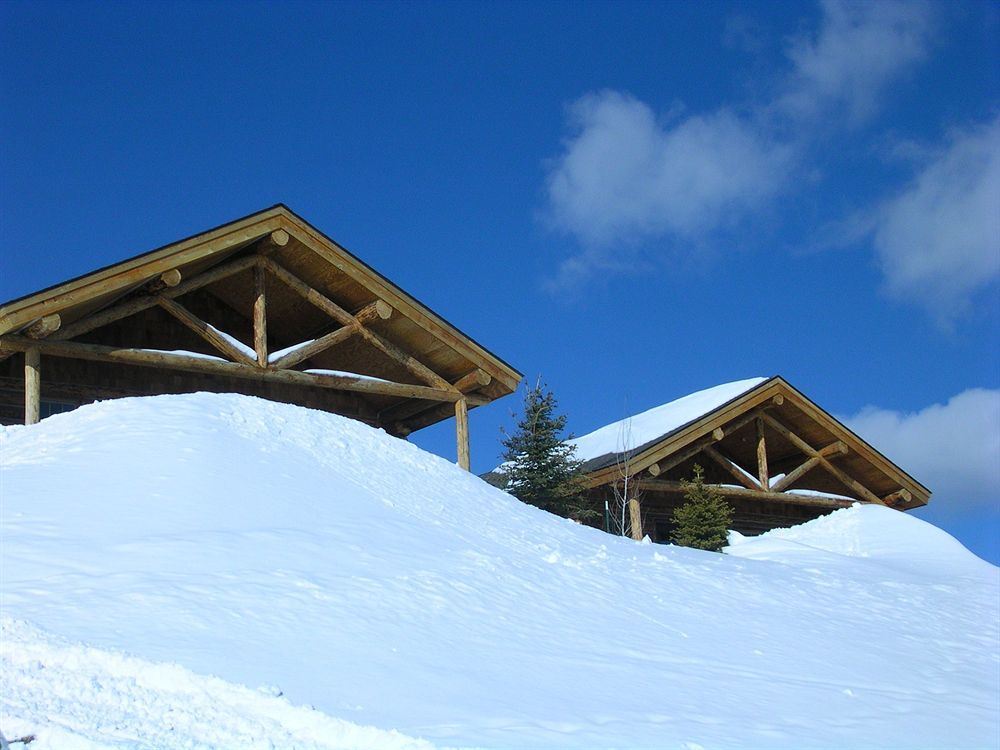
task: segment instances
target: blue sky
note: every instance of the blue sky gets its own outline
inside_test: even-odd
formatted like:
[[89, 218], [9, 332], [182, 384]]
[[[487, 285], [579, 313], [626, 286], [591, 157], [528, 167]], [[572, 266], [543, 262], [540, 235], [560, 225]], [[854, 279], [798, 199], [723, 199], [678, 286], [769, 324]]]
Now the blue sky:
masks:
[[[0, 298], [9, 299], [282, 201], [534, 380], [540, 375], [552, 388], [577, 435], [708, 385], [777, 373], [853, 427], [936, 492], [923, 517], [943, 526], [984, 558], [1000, 563], [1000, 103], [1000, 10], [989, 2], [828, 3], [3, 3], [0, 8], [0, 192], [3, 267]], [[472, 412], [473, 469], [489, 470], [499, 456], [499, 431], [520, 403], [514, 397]], [[453, 457], [452, 425], [446, 423], [413, 436], [423, 446]]]

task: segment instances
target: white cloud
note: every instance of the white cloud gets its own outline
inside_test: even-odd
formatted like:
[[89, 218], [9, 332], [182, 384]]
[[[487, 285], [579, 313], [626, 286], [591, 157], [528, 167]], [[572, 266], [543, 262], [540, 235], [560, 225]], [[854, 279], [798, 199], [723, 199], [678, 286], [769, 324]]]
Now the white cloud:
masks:
[[877, 211], [874, 222], [874, 245], [882, 266], [890, 293], [899, 298], [909, 298], [925, 306], [943, 323], [947, 324], [967, 308], [974, 293], [1000, 276], [1000, 117], [986, 125], [953, 134], [948, 147], [927, 163], [904, 191]]
[[855, 124], [871, 116], [877, 108], [878, 101], [892, 81], [927, 54], [932, 27], [931, 5], [921, 0], [887, 0], [855, 2], [844, 0], [823, 0], [823, 21], [814, 35], [805, 35], [794, 40], [788, 52], [794, 70], [777, 100], [778, 108], [798, 118], [809, 118], [841, 111]]
[[951, 398], [947, 404], [934, 404], [912, 414], [868, 406], [853, 417], [840, 418], [846, 425], [930, 489], [933, 493], [931, 504], [937, 513], [960, 512], [980, 508], [996, 508], [1000, 499], [1000, 389], [969, 389]]
[[777, 191], [786, 178], [790, 159], [789, 148], [772, 143], [756, 126], [724, 109], [709, 115], [690, 116], [674, 123], [662, 124], [648, 105], [628, 95], [612, 90], [587, 95], [571, 106], [570, 117], [574, 133], [549, 173], [548, 191], [553, 221], [590, 245], [604, 245], [631, 237], [668, 234], [684, 238], [699, 236], [758, 207]]
[[888, 84], [926, 52], [930, 25], [928, 6], [922, 2], [869, 2], [853, 4], [837, 0], [825, 0], [821, 25], [814, 36], [801, 38], [789, 49], [790, 74], [765, 103], [741, 115], [729, 107], [676, 119], [660, 119], [649, 105], [627, 94], [609, 90], [588, 94], [569, 107], [569, 131], [562, 153], [549, 164], [547, 185], [548, 215], [554, 226], [576, 237], [587, 249], [564, 264], [559, 278], [580, 280], [620, 259], [622, 241], [662, 238], [693, 244], [707, 240], [718, 230], [737, 225], [768, 206], [793, 183], [817, 115], [843, 111], [853, 121], [869, 115]]

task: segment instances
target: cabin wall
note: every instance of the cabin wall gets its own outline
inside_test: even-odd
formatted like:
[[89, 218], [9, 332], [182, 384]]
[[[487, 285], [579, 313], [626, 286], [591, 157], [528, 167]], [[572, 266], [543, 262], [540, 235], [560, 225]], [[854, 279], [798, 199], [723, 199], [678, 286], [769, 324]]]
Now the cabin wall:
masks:
[[[794, 503], [783, 503], [735, 497], [725, 498], [734, 509], [732, 529], [747, 536], [755, 536], [775, 528], [785, 528], [804, 523], [832, 512], [831, 508], [817, 508]], [[674, 510], [685, 502], [683, 495], [675, 493], [651, 492], [647, 491], [640, 494], [640, 509], [642, 520], [642, 533], [654, 542], [667, 543], [674, 528], [672, 516]], [[605, 500], [614, 508], [614, 493], [609, 485], [590, 490], [589, 495], [595, 507], [600, 508], [602, 515]], [[603, 528], [603, 514], [601, 519], [592, 525]]]
[[[41, 388], [42, 416], [100, 400], [125, 397], [199, 392], [238, 393], [335, 413], [378, 426], [377, 407], [363, 395], [323, 388], [314, 388], [147, 367], [143, 367], [41, 356]], [[16, 354], [0, 364], [0, 424], [24, 424], [24, 354]]]

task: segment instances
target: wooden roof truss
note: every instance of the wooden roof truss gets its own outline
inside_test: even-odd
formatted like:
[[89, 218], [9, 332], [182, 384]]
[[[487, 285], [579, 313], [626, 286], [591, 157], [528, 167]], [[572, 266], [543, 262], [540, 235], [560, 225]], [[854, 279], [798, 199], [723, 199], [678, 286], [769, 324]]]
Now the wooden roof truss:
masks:
[[[129, 270], [129, 262], [90, 276], [121, 270], [103, 283], [86, 277], [37, 295], [18, 307], [19, 300], [0, 309], [0, 360], [16, 352], [25, 352], [25, 422], [38, 421], [40, 355], [174, 370], [264, 382], [291, 384], [351, 392], [377, 401], [378, 422], [400, 435], [455, 414], [459, 465], [469, 467], [468, 410], [512, 391], [521, 376], [477, 346], [393, 286], [388, 288], [397, 295], [375, 293], [375, 298], [351, 310], [309, 281], [278, 256], [292, 238], [283, 225], [270, 221], [264, 234], [248, 240], [237, 232], [219, 237], [220, 247], [203, 249], [194, 259], [177, 250], [170, 259], [155, 257]], [[149, 310], [158, 310], [199, 338], [212, 354], [110, 345], [77, 339]], [[192, 310], [199, 291], [242, 274], [252, 276], [248, 327], [252, 332], [253, 349]], [[307, 372], [296, 367], [337, 347], [349, 346], [353, 340], [379, 354], [387, 370], [404, 376], [403, 380], [346, 372]], [[450, 380], [414, 352], [375, 329], [379, 323], [389, 327], [401, 313], [407, 318], [398, 324], [422, 337], [455, 361], [475, 363]], [[292, 317], [300, 323], [295, 335], [302, 338], [276, 355], [269, 351], [270, 296], [282, 296], [280, 321], [287, 335]], [[357, 282], [358, 270], [302, 232], [296, 235], [301, 244], [334, 264], [338, 273], [357, 272], [348, 282]], [[348, 300], [380, 282], [389, 287], [381, 277], [363, 278], [343, 295]], [[263, 213], [298, 219], [281, 206]], [[464, 346], [465, 360], [452, 353], [455, 346]], [[70, 310], [71, 321], [64, 325], [61, 311]], [[220, 291], [221, 302], [239, 306]], [[215, 251], [214, 265], [204, 262]], [[241, 292], [229, 287], [229, 298]]]
[[[627, 460], [634, 491], [683, 493], [682, 478], [690, 475], [691, 467], [696, 462], [705, 467], [709, 483], [725, 496], [824, 508], [848, 507], [856, 500], [903, 509], [927, 504], [929, 491], [779, 378], [773, 378], [743, 396], [645, 447]], [[587, 478], [591, 488], [621, 481], [621, 460], [593, 471]], [[798, 433], [808, 427], [810, 437]], [[819, 489], [812, 493], [790, 491]]]

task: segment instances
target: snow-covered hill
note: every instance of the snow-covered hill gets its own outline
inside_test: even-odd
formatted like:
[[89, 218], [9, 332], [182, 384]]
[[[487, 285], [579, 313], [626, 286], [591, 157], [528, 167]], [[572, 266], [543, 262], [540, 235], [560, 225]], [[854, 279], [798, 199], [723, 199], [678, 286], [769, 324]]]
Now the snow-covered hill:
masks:
[[0, 731], [39, 735], [32, 748], [351, 747], [461, 746], [518, 748], [601, 747], [711, 748], [992, 747], [1000, 741], [1000, 570], [975, 558], [950, 537], [918, 520], [883, 508], [853, 507], [799, 528], [747, 540], [721, 555], [616, 539], [525, 506], [446, 461], [346, 418], [245, 397], [198, 394], [105, 402], [52, 417], [35, 426], [4, 428], [0, 445], [2, 637]]

